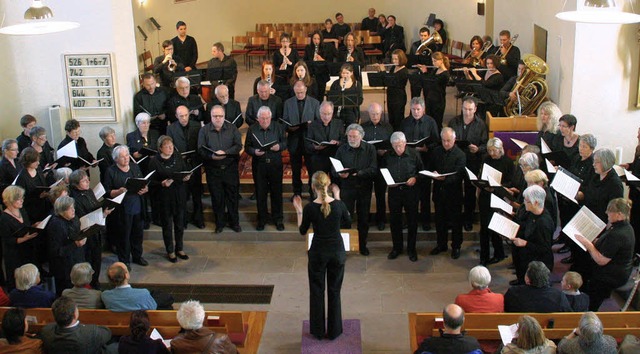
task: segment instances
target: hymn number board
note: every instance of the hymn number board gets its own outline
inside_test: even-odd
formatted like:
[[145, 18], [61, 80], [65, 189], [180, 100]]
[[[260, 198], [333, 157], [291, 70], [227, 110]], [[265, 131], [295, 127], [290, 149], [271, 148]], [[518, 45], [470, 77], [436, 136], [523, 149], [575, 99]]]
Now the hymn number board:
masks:
[[64, 56], [66, 78], [67, 82], [69, 103], [72, 118], [81, 121], [116, 121], [115, 98], [112, 61], [111, 54], [70, 54]]

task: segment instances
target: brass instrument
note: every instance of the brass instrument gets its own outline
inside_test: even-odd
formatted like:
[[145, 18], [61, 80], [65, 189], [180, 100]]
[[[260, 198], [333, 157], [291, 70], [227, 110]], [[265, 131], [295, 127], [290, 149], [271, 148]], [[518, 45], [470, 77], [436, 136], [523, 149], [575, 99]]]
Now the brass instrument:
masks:
[[546, 97], [548, 90], [547, 84], [543, 77], [549, 70], [548, 66], [542, 59], [535, 55], [531, 54], [526, 54], [522, 59], [526, 67], [511, 92], [516, 94], [517, 98], [516, 101], [508, 100], [504, 110], [507, 116], [520, 115], [529, 115], [535, 112]]
[[167, 69], [171, 72], [175, 72], [175, 71], [177, 67], [177, 63], [173, 60], [171, 55], [167, 55], [166, 57], [165, 55], [165, 60], [168, 60]]
[[416, 55], [427, 55], [425, 54], [432, 55], [432, 50], [427, 46], [429, 45], [433, 42], [437, 44], [442, 44], [443, 42], [442, 38], [437, 31], [433, 31], [435, 32], [426, 40], [420, 44], [416, 50]]
[[[514, 43], [515, 43], [519, 35], [520, 34], [515, 34], [510, 40], [510, 45], [506, 52], [505, 53], [500, 55], [500, 64], [502, 65], [506, 65], [506, 57], [512, 48]], [[501, 45], [496, 53], [496, 54], [500, 53], [503, 46]]]

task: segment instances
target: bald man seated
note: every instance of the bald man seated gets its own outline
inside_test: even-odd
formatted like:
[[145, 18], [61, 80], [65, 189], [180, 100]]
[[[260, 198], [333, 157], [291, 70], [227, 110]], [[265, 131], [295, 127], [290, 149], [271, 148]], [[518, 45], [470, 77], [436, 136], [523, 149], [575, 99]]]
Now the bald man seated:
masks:
[[440, 337], [430, 337], [425, 339], [414, 353], [415, 354], [427, 353], [438, 354], [463, 353], [482, 353], [479, 342], [473, 337], [462, 334], [461, 330], [464, 323], [464, 310], [459, 306], [455, 304], [449, 304], [443, 309], [444, 330]]
[[109, 267], [107, 273], [110, 283], [114, 286], [114, 290], [104, 290], [101, 297], [106, 309], [116, 312], [128, 312], [138, 310], [157, 310], [157, 304], [147, 289], [132, 288], [129, 283], [130, 275], [126, 265], [121, 262], [116, 262]]

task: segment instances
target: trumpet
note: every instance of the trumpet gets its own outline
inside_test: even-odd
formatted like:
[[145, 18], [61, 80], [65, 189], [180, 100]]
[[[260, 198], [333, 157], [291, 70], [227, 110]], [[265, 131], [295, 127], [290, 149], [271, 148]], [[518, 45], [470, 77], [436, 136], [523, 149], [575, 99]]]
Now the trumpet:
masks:
[[175, 71], [177, 67], [177, 63], [172, 59], [168, 61], [168, 70], [172, 72], [176, 72]]

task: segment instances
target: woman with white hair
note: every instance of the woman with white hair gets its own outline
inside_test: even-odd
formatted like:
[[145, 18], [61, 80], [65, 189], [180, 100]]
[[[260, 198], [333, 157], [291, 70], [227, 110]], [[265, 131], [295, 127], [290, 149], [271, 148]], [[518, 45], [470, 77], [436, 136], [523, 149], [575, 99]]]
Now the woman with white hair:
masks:
[[469, 293], [458, 295], [455, 300], [455, 304], [459, 305], [467, 313], [497, 313], [504, 312], [504, 296], [500, 293], [494, 293], [488, 288], [491, 281], [491, 275], [489, 271], [486, 267], [480, 265], [471, 269], [468, 276], [469, 282], [473, 289]]
[[15, 270], [16, 288], [11, 291], [9, 295], [11, 305], [15, 307], [28, 308], [46, 308], [50, 307], [55, 299], [55, 294], [50, 291], [46, 290], [40, 285], [40, 275], [37, 267], [30, 263], [28, 263]]
[[598, 354], [617, 354], [617, 344], [616, 339], [603, 333], [603, 326], [600, 320], [594, 312], [586, 312], [580, 317], [579, 326], [561, 340], [558, 345], [558, 353], [575, 354], [589, 353]]
[[78, 308], [101, 309], [105, 307], [101, 299], [101, 291], [93, 289], [88, 287], [92, 281], [94, 271], [90, 263], [86, 262], [76, 264], [72, 267], [70, 277], [73, 287], [62, 291], [62, 295], [70, 298], [74, 300]]
[[198, 300], [189, 300], [182, 303], [177, 313], [177, 319], [181, 327], [184, 331], [172, 339], [171, 344], [171, 352], [175, 354], [189, 354], [193, 353], [214, 354], [233, 354], [237, 353], [236, 347], [230, 340], [227, 334], [216, 333], [203, 325], [205, 318], [205, 310]]
[[517, 279], [510, 282], [510, 285], [520, 285], [524, 284], [524, 278], [528, 265], [532, 261], [542, 261], [551, 271], [553, 267], [552, 239], [555, 228], [554, 224], [548, 211], [544, 208], [546, 196], [545, 190], [541, 187], [537, 185], [532, 185], [526, 189], [523, 193], [526, 212], [519, 216], [516, 221], [521, 225], [517, 235], [512, 241], [513, 242], [512, 251]]

